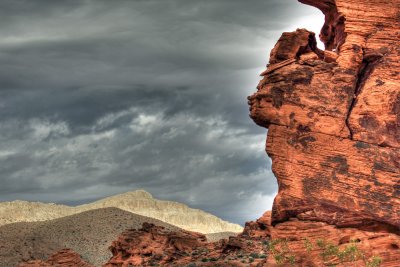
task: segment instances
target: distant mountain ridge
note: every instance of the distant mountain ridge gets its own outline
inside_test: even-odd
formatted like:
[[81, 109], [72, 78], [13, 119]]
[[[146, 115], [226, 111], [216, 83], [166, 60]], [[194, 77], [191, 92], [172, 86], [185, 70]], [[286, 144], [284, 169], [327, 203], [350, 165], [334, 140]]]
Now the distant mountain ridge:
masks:
[[206, 234], [224, 232], [240, 232], [244, 229], [239, 225], [225, 221], [211, 214], [198, 209], [193, 209], [184, 204], [176, 202], [160, 200], [153, 198], [151, 194], [143, 190], [138, 190], [105, 198], [91, 203], [73, 207], [51, 203], [32, 202], [24, 201], [0, 202], [0, 226], [3, 225], [18, 222], [26, 222], [45, 221], [72, 215], [86, 211], [102, 208], [115, 207], [132, 213], [157, 219], [186, 230], [194, 231]]

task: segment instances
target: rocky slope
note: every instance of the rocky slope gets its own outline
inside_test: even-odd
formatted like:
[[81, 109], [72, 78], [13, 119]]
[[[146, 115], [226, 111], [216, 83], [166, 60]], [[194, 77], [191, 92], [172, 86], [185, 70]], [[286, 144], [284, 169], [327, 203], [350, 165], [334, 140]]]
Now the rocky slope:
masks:
[[204, 234], [226, 232], [241, 232], [243, 228], [241, 226], [224, 221], [215, 216], [200, 210], [190, 208], [183, 204], [175, 202], [158, 200], [153, 198], [151, 194], [143, 190], [139, 190], [110, 197], [88, 204], [72, 207], [61, 205], [22, 201], [4, 202], [0, 203], [0, 225], [16, 222], [29, 222], [49, 220], [71, 215], [86, 211], [102, 208], [113, 207], [137, 214], [157, 219], [184, 229], [204, 233]]
[[44, 260], [61, 249], [69, 248], [80, 254], [85, 261], [96, 266], [100, 266], [106, 262], [112, 255], [108, 248], [112, 242], [124, 231], [131, 229], [139, 229], [144, 222], [149, 222], [169, 230], [178, 231], [178, 228], [155, 219], [135, 214], [115, 208], [103, 208], [84, 212], [77, 214], [43, 222], [24, 222], [4, 225], [0, 227], [0, 267], [7, 267], [16, 266], [17, 263], [35, 259], [40, 260]]

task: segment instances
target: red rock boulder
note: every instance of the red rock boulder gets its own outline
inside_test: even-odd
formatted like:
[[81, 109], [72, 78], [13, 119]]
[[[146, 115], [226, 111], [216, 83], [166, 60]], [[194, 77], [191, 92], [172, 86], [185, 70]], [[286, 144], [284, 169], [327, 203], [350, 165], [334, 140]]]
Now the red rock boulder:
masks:
[[53, 266], [62, 267], [94, 267], [83, 260], [82, 260], [81, 256], [72, 250], [70, 249], [64, 249], [59, 251], [50, 257], [45, 261], [39, 260], [34, 260], [19, 264], [18, 267], [49, 267]]

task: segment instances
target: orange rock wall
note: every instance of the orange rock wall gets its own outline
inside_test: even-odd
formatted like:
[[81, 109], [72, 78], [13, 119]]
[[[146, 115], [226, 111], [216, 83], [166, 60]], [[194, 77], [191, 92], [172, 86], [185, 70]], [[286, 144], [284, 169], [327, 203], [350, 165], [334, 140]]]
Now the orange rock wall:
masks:
[[[315, 34], [303, 29], [290, 33], [284, 33], [272, 51], [269, 63], [255, 94], [249, 97], [250, 116], [259, 125], [269, 129], [266, 150], [272, 161], [272, 168], [278, 182], [279, 190], [274, 202], [272, 215], [266, 214], [262, 220], [272, 222], [262, 227], [273, 240], [286, 240], [298, 266], [323, 266], [330, 264], [341, 266], [338, 257], [327, 262], [320, 259], [321, 249], [315, 247], [316, 240], [321, 238], [333, 246], [346, 248], [351, 240], [357, 240], [356, 247], [363, 251], [363, 257], [378, 257], [383, 260], [382, 266], [400, 266], [400, 84], [399, 80], [400, 48], [400, 1], [374, 0], [298, 0], [303, 3], [318, 7], [325, 15], [325, 23], [319, 36], [326, 46], [324, 51], [316, 47]], [[305, 239], [314, 244], [314, 248], [307, 252], [304, 246]], [[265, 266], [273, 266], [276, 262], [271, 254]], [[364, 266], [368, 263], [365, 259], [354, 262], [355, 266]]]
[[302, 28], [293, 33], [284, 33], [272, 51], [269, 66], [258, 86], [258, 92], [249, 98], [251, 116], [257, 124], [269, 128], [266, 150], [273, 162], [273, 170], [278, 180], [279, 192], [273, 207], [272, 222], [276, 223], [312, 211], [315, 219], [340, 226], [374, 223], [400, 228], [400, 127], [399, 48], [400, 39], [399, 22], [399, 1], [335, 1], [323, 1], [301, 0], [302, 2], [316, 6], [326, 14], [326, 22], [320, 35], [328, 50], [324, 51], [315, 48], [315, 35]]

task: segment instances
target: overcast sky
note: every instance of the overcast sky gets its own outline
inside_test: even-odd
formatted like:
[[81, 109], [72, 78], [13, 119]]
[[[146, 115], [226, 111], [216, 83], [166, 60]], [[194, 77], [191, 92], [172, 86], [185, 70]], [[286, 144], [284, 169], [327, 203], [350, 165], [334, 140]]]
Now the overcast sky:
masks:
[[248, 116], [247, 96], [253, 93], [268, 60], [268, 54], [283, 31], [290, 31], [303, 27], [319, 32], [324, 19], [319, 10], [301, 4], [294, 0], [203, 0], [75, 0], [62, 1], [44, 0], [0, 0], [0, 202], [19, 199], [74, 204], [78, 204], [122, 192], [143, 188], [158, 198], [178, 201], [213, 213], [225, 219], [239, 223], [258, 218], [264, 211], [270, 209], [277, 190], [276, 181], [270, 169], [270, 161], [264, 151], [266, 130], [255, 125]]

